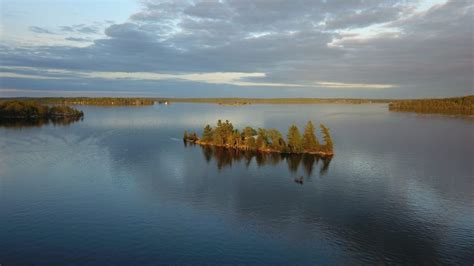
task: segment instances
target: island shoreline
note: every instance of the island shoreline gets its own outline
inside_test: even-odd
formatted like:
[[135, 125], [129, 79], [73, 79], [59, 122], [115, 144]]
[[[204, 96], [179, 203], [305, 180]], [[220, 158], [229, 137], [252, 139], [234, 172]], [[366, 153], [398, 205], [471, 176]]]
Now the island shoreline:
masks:
[[244, 146], [233, 146], [226, 144], [222, 144], [224, 145], [210, 143], [199, 140], [197, 140], [183, 139], [184, 142], [195, 144], [202, 146], [212, 147], [216, 147], [235, 150], [244, 151], [250, 151], [270, 154], [293, 155], [305, 155], [305, 154], [318, 156], [321, 157], [329, 158], [334, 156], [334, 152], [311, 151], [295, 152], [284, 152], [274, 149], [269, 149], [251, 148]]

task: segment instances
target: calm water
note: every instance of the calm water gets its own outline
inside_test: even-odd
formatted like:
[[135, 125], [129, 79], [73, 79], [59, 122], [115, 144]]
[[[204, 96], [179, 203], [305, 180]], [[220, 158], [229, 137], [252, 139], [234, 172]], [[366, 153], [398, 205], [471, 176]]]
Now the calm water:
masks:
[[[100, 107], [78, 107], [86, 113], [83, 121], [66, 125], [44, 125], [40, 127], [0, 128], [0, 264], [121, 264], [188, 263], [240, 263], [295, 264], [432, 263], [473, 265], [474, 259], [474, 120], [449, 117], [396, 113], [389, 113], [385, 105], [259, 105], [238, 107], [198, 104], [174, 104], [169, 106], [104, 108]], [[248, 125], [256, 127], [277, 128], [284, 132], [292, 121], [303, 127], [307, 119], [326, 124], [333, 133], [336, 155], [330, 162], [308, 158], [257, 157], [217, 150], [205, 150], [198, 146], [185, 147], [181, 139], [184, 130], [199, 130], [206, 123], [214, 123], [219, 118], [231, 120], [238, 128]], [[305, 176], [303, 186], [294, 182], [295, 176]]]

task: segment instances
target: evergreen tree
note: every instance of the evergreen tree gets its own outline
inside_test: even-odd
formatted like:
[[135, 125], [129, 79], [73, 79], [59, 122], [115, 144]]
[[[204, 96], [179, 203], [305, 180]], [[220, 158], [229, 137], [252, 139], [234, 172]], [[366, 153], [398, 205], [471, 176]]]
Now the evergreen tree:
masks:
[[293, 124], [293, 125], [290, 126], [287, 137], [288, 139], [288, 147], [291, 152], [293, 152], [297, 153], [302, 151], [302, 142], [301, 135], [297, 126]]
[[203, 131], [202, 140], [205, 142], [212, 142], [213, 140], [213, 131], [210, 125], [206, 125]]
[[232, 142], [232, 146], [234, 146], [234, 147], [242, 145], [242, 138], [240, 132], [238, 130], [234, 130], [233, 133], [232, 140], [233, 138]]
[[252, 137], [256, 135], [257, 133], [258, 132], [254, 129], [250, 127], [245, 127], [242, 133], [244, 137], [245, 138]]
[[268, 130], [267, 134], [271, 142], [271, 148], [279, 151], [283, 151], [286, 145], [286, 144], [283, 139], [282, 134], [276, 129], [272, 129]]
[[195, 141], [199, 139], [196, 133], [194, 131], [191, 135], [191, 140]]
[[268, 147], [269, 141], [268, 142], [268, 137], [265, 129], [259, 128], [258, 130], [256, 144], [258, 149], [259, 148], [264, 148]]
[[213, 144], [218, 145], [223, 145], [224, 143], [224, 139], [222, 135], [222, 128], [219, 126], [214, 129], [216, 130], [213, 130], [212, 138], [213, 142]]
[[233, 127], [232, 123], [229, 122], [229, 120], [226, 120], [225, 123], [222, 124], [222, 135], [224, 139], [225, 144], [233, 145]]
[[333, 150], [333, 143], [331, 138], [330, 133], [328, 128], [322, 124], [320, 126], [324, 141], [325, 141], [324, 148], [324, 150], [328, 152], [332, 152]]
[[189, 139], [188, 134], [188, 133], [185, 129], [183, 137], [184, 141], [185, 140]]
[[318, 140], [315, 134], [315, 130], [314, 126], [311, 121], [308, 121], [304, 131], [302, 143], [303, 147], [304, 150], [309, 151], [317, 151], [320, 149], [320, 145]]
[[247, 147], [247, 148], [252, 150], [257, 148], [257, 144], [255, 139], [252, 135], [252, 137], [249, 137], [245, 139], [245, 144]]

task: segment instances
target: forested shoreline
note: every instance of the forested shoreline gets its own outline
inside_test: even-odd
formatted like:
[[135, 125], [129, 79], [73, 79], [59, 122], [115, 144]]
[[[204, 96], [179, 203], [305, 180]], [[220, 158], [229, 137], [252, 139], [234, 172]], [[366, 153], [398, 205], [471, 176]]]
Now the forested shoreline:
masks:
[[289, 127], [286, 141], [280, 132], [276, 129], [267, 129], [259, 128], [256, 130], [247, 126], [241, 132], [234, 128], [233, 124], [227, 120], [224, 122], [218, 120], [216, 127], [213, 128], [209, 125], [205, 125], [201, 138], [194, 132], [190, 133], [184, 132], [183, 141], [194, 143], [201, 145], [205, 145], [243, 150], [273, 153], [288, 154], [313, 154], [321, 156], [333, 156], [333, 142], [329, 130], [325, 125], [321, 124], [320, 127], [324, 143], [320, 143], [318, 138], [315, 133], [315, 128], [311, 120], [306, 124], [303, 135], [295, 124]]
[[139, 105], [137, 106], [144, 105], [153, 105], [155, 102], [155, 100], [151, 98], [126, 98], [104, 97], [99, 98], [79, 97], [74, 98], [41, 98], [37, 99], [42, 103], [47, 104], [56, 104], [79, 105], [86, 105], [109, 106], [122, 106], [120, 105], [128, 106]]
[[81, 111], [71, 107], [62, 105], [56, 106], [49, 106], [41, 104], [35, 101], [8, 101], [0, 103], [0, 118], [5, 119], [35, 119], [39, 118], [44, 119], [51, 119], [65, 117], [77, 117], [81, 118], [85, 114]]
[[61, 105], [50, 106], [41, 104], [35, 101], [6, 101], [4, 102], [0, 102], [0, 127], [13, 128], [34, 127], [38, 127], [49, 124], [58, 125], [68, 125], [83, 119], [84, 115], [82, 111], [67, 106]]
[[193, 103], [212, 103], [226, 105], [235, 105], [258, 104], [321, 104], [325, 103], [348, 104], [355, 104], [378, 103], [388, 103], [392, 100], [386, 99], [366, 99], [344, 98], [162, 98], [157, 100], [160, 102]]
[[389, 104], [389, 110], [397, 112], [405, 112], [428, 113], [448, 114], [459, 115], [474, 115], [474, 96], [468, 96], [464, 97], [449, 98], [439, 99], [430, 99], [408, 100], [404, 100], [393, 102]]
[[236, 106], [254, 104], [388, 104], [389, 111], [398, 112], [432, 113], [443, 114], [466, 115], [474, 115], [474, 95], [469, 96], [449, 98], [417, 99], [367, 99], [345, 98], [135, 98], [126, 98], [104, 97], [97, 98], [89, 97], [68, 97], [10, 98], [0, 98], [0, 103], [8, 101], [29, 102], [34, 101], [42, 104], [65, 105], [85, 105], [108, 106], [147, 106], [157, 104], [182, 103], [200, 103], [226, 105], [234, 105]]
[[140, 98], [134, 97], [130, 98], [110, 97], [101, 97], [97, 98], [93, 97], [40, 97], [36, 98], [23, 97], [19, 98], [8, 98], [0, 99], [0, 101], [5, 100], [32, 101], [33, 100], [45, 104], [57, 104], [80, 105], [100, 105], [109, 106], [132, 105], [149, 105], [165, 103], [210, 103], [226, 105], [264, 104], [321, 104], [325, 103], [348, 104], [386, 103], [388, 103], [393, 100], [385, 99], [367, 99], [345, 98], [166, 98], [156, 97]]

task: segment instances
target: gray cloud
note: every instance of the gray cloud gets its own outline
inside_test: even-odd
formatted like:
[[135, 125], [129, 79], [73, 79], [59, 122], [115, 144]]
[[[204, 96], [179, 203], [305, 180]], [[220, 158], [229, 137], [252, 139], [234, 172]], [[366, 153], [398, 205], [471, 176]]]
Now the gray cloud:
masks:
[[392, 21], [399, 18], [403, 14], [404, 9], [409, 9], [407, 7], [396, 5], [394, 6], [380, 6], [363, 10], [353, 11], [350, 12], [341, 16], [338, 16], [331, 19], [326, 23], [327, 29], [354, 28], [358, 28], [368, 26], [374, 24], [388, 22]]
[[89, 34], [97, 34], [99, 31], [98, 25], [99, 26], [103, 25], [101, 24], [103, 23], [95, 22], [94, 25], [90, 25], [80, 24], [68, 26], [61, 26], [60, 29], [61, 31], [66, 32], [72, 33]]
[[29, 29], [31, 32], [43, 34], [56, 34], [44, 28], [36, 26], [30, 26]]
[[79, 42], [91, 42], [91, 40], [86, 38], [82, 38], [70, 37], [66, 37], [65, 40]]
[[62, 26], [60, 27], [61, 31], [69, 32], [73, 32], [75, 31], [74, 27], [70, 26]]
[[[252, 79], [259, 82], [268, 82], [298, 84], [304, 87], [291, 90], [294, 96], [334, 96], [339, 95], [355, 97], [422, 97], [473, 94], [473, 51], [473, 4], [467, 0], [455, 0], [418, 14], [412, 1], [383, 1], [369, 0], [339, 1], [197, 1], [173, 1], [167, 2], [148, 0], [143, 2], [143, 10], [131, 15], [129, 22], [107, 26], [104, 32], [106, 37], [95, 40], [93, 44], [82, 48], [62, 46], [12, 47], [0, 46], [0, 56], [4, 66], [29, 66], [60, 69], [89, 71], [154, 72], [164, 73], [209, 72], [257, 72], [266, 73], [266, 77]], [[392, 84], [396, 87], [377, 92], [367, 90], [315, 88], [314, 84], [321, 81], [357, 84]], [[184, 83], [174, 82], [176, 96], [193, 94], [197, 83]], [[345, 30], [358, 29], [381, 23], [386, 23], [380, 32], [362, 34], [358, 31], [341, 32], [334, 29]], [[231, 96], [254, 96], [269, 89], [245, 90], [239, 87]], [[114, 81], [83, 80], [101, 88], [118, 86]], [[127, 86], [139, 87], [143, 84], [153, 84], [156, 89], [164, 82], [127, 81]], [[89, 26], [81, 25], [65, 26], [60, 29], [67, 32], [79, 32]], [[215, 90], [213, 94], [198, 96], [226, 95], [227, 91], [212, 86]], [[274, 88], [275, 95], [288, 95], [287, 91], [280, 88]], [[44, 80], [43, 83], [73, 82]], [[68, 39], [80, 41], [77, 37]]]

